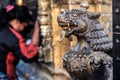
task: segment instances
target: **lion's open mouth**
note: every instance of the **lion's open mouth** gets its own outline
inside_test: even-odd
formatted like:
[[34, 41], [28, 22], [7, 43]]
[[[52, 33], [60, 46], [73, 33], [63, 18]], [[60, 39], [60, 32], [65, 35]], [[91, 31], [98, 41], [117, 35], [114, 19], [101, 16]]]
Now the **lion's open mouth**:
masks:
[[62, 22], [57, 23], [61, 26], [67, 25], [67, 23], [63, 22]]
[[61, 22], [57, 23], [60, 25], [58, 26], [65, 27], [69, 27], [69, 23]]

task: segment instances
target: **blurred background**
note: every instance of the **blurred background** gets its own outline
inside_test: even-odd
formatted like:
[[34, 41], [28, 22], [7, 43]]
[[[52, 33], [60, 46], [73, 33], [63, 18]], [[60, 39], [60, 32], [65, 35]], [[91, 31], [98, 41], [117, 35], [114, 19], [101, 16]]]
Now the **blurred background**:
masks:
[[[71, 49], [72, 48], [73, 48], [77, 41], [75, 37], [73, 35], [73, 41], [71, 42], [66, 38], [61, 42], [59, 42], [60, 36], [62, 30], [60, 26], [58, 26], [57, 19], [57, 15], [62, 12], [60, 11], [69, 10], [75, 8], [80, 8], [80, 3], [83, 1], [88, 1], [88, 2], [90, 6], [89, 11], [94, 12], [100, 12], [101, 14], [101, 16], [99, 20], [101, 23], [104, 29], [109, 35], [110, 38], [112, 38], [112, 0], [0, 0], [0, 7], [6, 7], [6, 5], [11, 4], [25, 5], [28, 6], [31, 12], [33, 19], [35, 20], [37, 15], [38, 15], [40, 20], [39, 20], [41, 24], [40, 28], [41, 32], [41, 45], [39, 51], [39, 57], [38, 61], [35, 62], [30, 64], [27, 64], [21, 61], [20, 62], [17, 68], [17, 73], [19, 77], [19, 80], [70, 80], [70, 77], [68, 73], [63, 69], [62, 64], [62, 57], [66, 51]], [[27, 38], [30, 39], [30, 37]], [[31, 31], [32, 33], [32, 30]]]

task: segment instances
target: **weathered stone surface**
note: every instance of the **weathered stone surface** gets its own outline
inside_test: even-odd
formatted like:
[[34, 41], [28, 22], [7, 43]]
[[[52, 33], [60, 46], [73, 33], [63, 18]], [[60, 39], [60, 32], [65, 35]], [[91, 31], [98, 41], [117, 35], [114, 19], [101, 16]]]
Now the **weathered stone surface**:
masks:
[[[46, 72], [45, 71], [46, 68], [44, 67], [43, 69], [43, 66], [39, 66], [35, 63], [28, 64], [21, 61], [20, 62], [17, 67], [17, 72], [19, 80], [53, 80], [52, 76], [49, 76], [51, 75]], [[42, 64], [41, 63], [41, 65], [42, 65]]]

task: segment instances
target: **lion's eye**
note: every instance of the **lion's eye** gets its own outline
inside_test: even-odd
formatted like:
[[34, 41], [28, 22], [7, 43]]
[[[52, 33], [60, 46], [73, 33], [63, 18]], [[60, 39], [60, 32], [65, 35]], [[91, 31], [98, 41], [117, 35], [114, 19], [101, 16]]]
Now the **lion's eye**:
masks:
[[74, 13], [72, 15], [73, 17], [77, 17], [78, 15]]

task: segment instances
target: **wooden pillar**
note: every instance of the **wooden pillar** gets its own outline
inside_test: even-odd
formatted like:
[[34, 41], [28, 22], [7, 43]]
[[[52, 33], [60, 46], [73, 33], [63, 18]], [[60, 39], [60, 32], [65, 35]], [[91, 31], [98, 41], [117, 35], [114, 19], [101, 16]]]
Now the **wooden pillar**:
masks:
[[64, 3], [59, 0], [58, 1], [54, 0], [53, 0], [52, 7], [52, 22], [53, 36], [53, 41], [54, 55], [54, 63], [53, 61], [54, 65], [54, 78], [53, 76], [54, 80], [71, 80], [67, 78], [69, 77], [69, 76], [67, 72], [63, 69], [63, 67], [62, 62], [63, 64], [62, 59], [63, 56], [66, 52], [67, 51], [70, 49], [70, 43], [68, 39], [67, 38], [63, 38], [65, 39], [61, 42], [59, 41], [62, 29], [58, 24], [57, 21], [57, 15], [61, 13], [61, 10], [64, 10], [69, 9], [69, 5], [68, 4], [64, 2]]
[[101, 14], [101, 16], [99, 20], [104, 29], [106, 33], [108, 33], [110, 38], [112, 38], [112, 1], [110, 0], [106, 0], [100, 1], [98, 0], [97, 5], [98, 3], [97, 10], [96, 12], [100, 12]]

